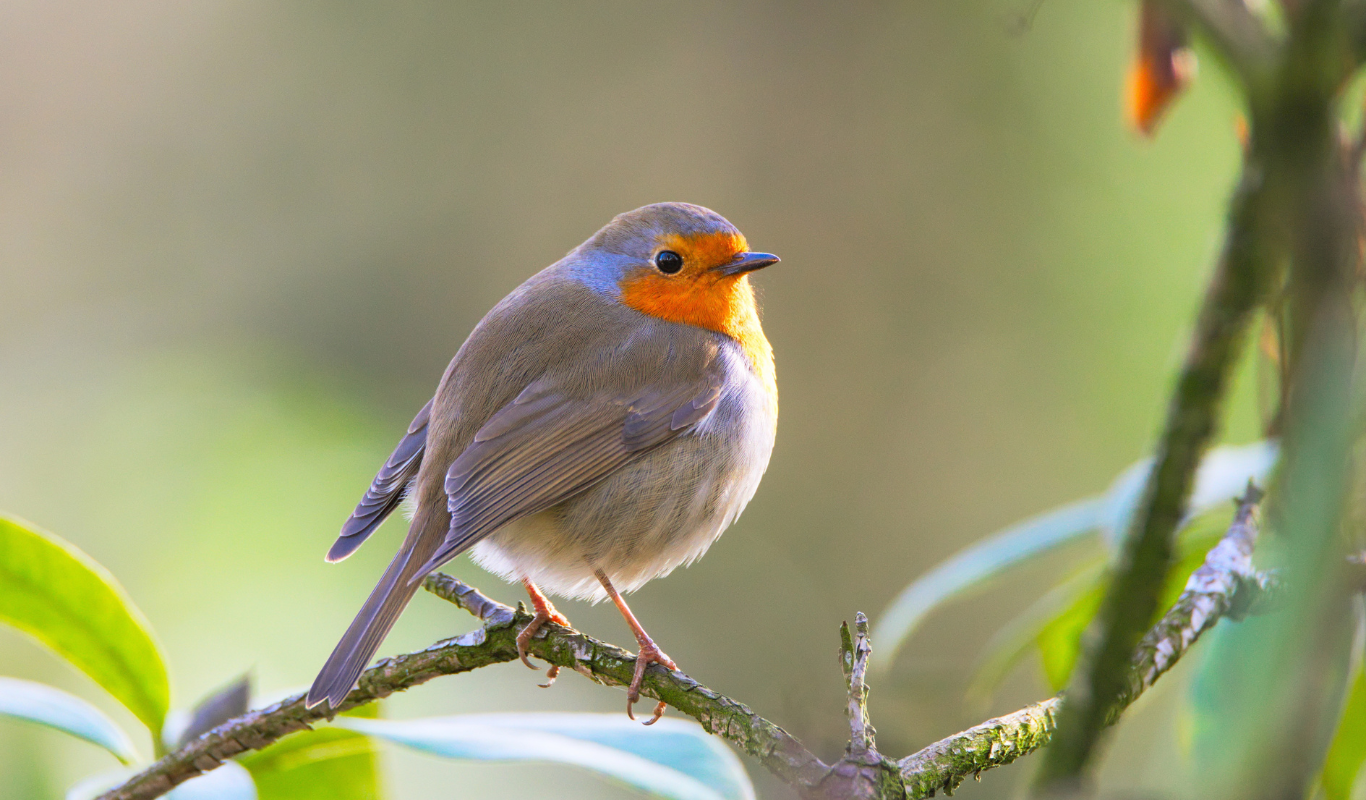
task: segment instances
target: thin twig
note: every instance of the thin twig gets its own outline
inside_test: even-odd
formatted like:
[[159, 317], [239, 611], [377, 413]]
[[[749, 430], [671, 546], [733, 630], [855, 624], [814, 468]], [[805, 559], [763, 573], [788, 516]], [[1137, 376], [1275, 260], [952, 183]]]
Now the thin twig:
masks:
[[868, 632], [868, 620], [862, 611], [856, 613], [856, 634], [850, 643], [847, 625], [842, 627], [842, 634], [847, 648], [849, 668], [846, 675], [848, 682], [848, 716], [851, 732], [849, 751], [850, 755], [860, 755], [875, 749], [875, 731], [868, 715], [868, 688], [866, 682], [867, 667], [871, 651]]
[[1254, 514], [1264, 493], [1250, 482], [1225, 535], [1208, 553], [1204, 562], [1189, 578], [1181, 595], [1173, 606], [1142, 640], [1126, 687], [1107, 717], [1107, 724], [1113, 724], [1120, 712], [1148, 688], [1185, 653], [1198, 637], [1223, 617], [1235, 610], [1245, 613], [1256, 605], [1255, 596], [1261, 593], [1263, 584], [1257, 577], [1251, 560], [1258, 532]]
[[875, 735], [868, 709], [869, 688], [866, 679], [871, 651], [867, 616], [857, 611], [855, 619], [855, 630], [852, 636], [847, 622], [841, 625], [841, 667], [846, 679], [848, 691], [847, 713], [851, 734], [844, 756], [829, 767], [828, 773], [817, 786], [798, 787], [806, 797], [824, 800], [881, 800], [904, 797], [904, 791], [896, 763], [880, 754], [876, 749]]

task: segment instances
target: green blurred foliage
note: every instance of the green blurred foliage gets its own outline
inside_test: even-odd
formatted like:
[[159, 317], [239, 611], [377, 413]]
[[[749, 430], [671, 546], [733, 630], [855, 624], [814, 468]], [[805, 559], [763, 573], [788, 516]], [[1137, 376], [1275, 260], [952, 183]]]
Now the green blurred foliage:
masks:
[[242, 761], [256, 782], [259, 800], [376, 800], [382, 797], [378, 776], [378, 746], [367, 737], [343, 730], [330, 728], [306, 734], [306, 742], [289, 740]]
[[0, 515], [0, 621], [32, 636], [78, 668], [138, 717], [152, 733], [159, 732], [169, 707], [169, 680], [160, 650], [145, 619], [114, 578], [104, 568], [69, 543], [28, 523]]
[[[259, 800], [379, 800], [382, 796], [377, 744], [368, 737], [338, 728], [323, 728], [293, 734], [264, 751], [251, 753], [239, 759], [255, 780]], [[378, 718], [379, 704], [371, 704], [349, 712], [348, 716]]]
[[1353, 788], [1366, 760], [1366, 671], [1358, 664], [1343, 708], [1341, 717], [1320, 778], [1325, 800], [1348, 800], [1354, 796]]
[[[1028, 30], [1014, 24], [1028, 2], [941, 0], [913, 3], [306, 4], [137, 2], [71, 9], [25, 0], [0, 9], [0, 61], [7, 75], [0, 190], [0, 507], [64, 534], [116, 574], [163, 638], [180, 706], [251, 667], [265, 692], [308, 683], [402, 536], [394, 522], [344, 565], [321, 562], [332, 536], [470, 328], [497, 299], [622, 210], [664, 199], [711, 205], [784, 262], [758, 281], [784, 398], [777, 448], [764, 484], [743, 518], [700, 563], [638, 592], [631, 604], [651, 632], [688, 673], [784, 725], [825, 756], [843, 748], [842, 685], [834, 654], [838, 621], [880, 608], [916, 575], [1001, 525], [1096, 491], [1148, 448], [1209, 265], [1238, 156], [1231, 91], [1211, 62], [1150, 144], [1121, 127], [1119, 94], [1132, 25], [1128, 3], [1045, 4]], [[933, 620], [872, 693], [880, 747], [901, 754], [981, 719], [959, 699], [983, 642], [1066, 567], [1052, 560]], [[619, 709], [620, 695], [572, 679], [535, 691], [537, 676], [512, 666], [433, 683], [392, 702], [393, 717], [482, 711]], [[0, 796], [43, 799], [106, 765], [80, 747], [0, 721]], [[400, 799], [458, 784], [471, 797], [506, 787], [507, 769], [392, 755], [386, 772]], [[473, 624], [441, 602], [418, 597], [384, 647], [386, 654], [424, 646]], [[90, 695], [79, 676], [30, 642], [0, 630], [0, 671]], [[1113, 748], [1101, 779], [1133, 791], [1162, 789], [1161, 752]], [[600, 797], [602, 785], [533, 766], [516, 768], [522, 796]], [[1254, 367], [1243, 374], [1225, 437], [1238, 442], [1259, 437]], [[578, 626], [612, 641], [630, 639], [612, 608], [563, 606]], [[997, 693], [990, 711], [1011, 711], [1048, 690], [1039, 674], [1021, 672]], [[1015, 784], [1024, 769], [988, 773], [962, 796], [997, 796]], [[460, 560], [454, 572], [506, 601], [520, 595]], [[756, 771], [762, 797], [786, 795]]]

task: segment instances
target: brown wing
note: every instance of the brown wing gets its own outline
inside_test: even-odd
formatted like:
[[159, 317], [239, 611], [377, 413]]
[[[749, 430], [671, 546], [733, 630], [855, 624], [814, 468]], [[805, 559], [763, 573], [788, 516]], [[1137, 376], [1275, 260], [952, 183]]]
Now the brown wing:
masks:
[[426, 444], [427, 430], [432, 401], [429, 401], [419, 412], [410, 425], [406, 434], [376, 476], [362, 499], [342, 528], [339, 537], [327, 554], [326, 561], [335, 562], [345, 559], [365, 541], [400, 503], [406, 486], [418, 474]]
[[424, 575], [507, 523], [543, 511], [583, 491], [643, 453], [693, 429], [716, 409], [723, 389], [720, 375], [710, 373], [700, 381], [642, 392], [634, 397], [570, 400], [542, 383], [533, 384], [495, 415], [476, 434], [472, 443], [453, 463], [444, 479], [451, 521], [446, 540], [418, 574]]

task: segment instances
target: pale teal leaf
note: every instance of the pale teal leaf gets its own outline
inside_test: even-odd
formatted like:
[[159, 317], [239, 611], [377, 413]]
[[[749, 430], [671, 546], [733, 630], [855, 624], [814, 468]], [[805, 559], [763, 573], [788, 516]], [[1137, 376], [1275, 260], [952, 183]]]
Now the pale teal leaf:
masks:
[[620, 715], [580, 714], [491, 714], [395, 721], [338, 718], [337, 725], [429, 753], [452, 758], [485, 761], [542, 761], [578, 766], [656, 795], [677, 800], [754, 800], [754, 789], [734, 752], [693, 722], [666, 718], [647, 728]]
[[[754, 791], [744, 767], [731, 748], [690, 720], [662, 719], [647, 727], [616, 714], [553, 713], [527, 713], [467, 715], [461, 718], [491, 725], [538, 730], [595, 742], [629, 752], [692, 776], [718, 791], [728, 800], [753, 800]], [[640, 735], [643, 727], [647, 735]]]
[[1024, 521], [992, 535], [963, 550], [921, 577], [903, 590], [881, 614], [871, 637], [878, 645], [872, 656], [872, 666], [877, 670], [889, 666], [898, 650], [933, 610], [947, 602], [984, 587], [988, 581], [1010, 569], [1097, 529], [1108, 507], [1106, 497], [1098, 496], [1069, 504]]
[[[1076, 594], [1072, 603], [1040, 629], [1036, 641], [1045, 675], [1054, 690], [1059, 692], [1068, 682], [1082, 649], [1083, 635], [1100, 606], [1108, 586], [1105, 576], [1097, 571], [1092, 584]], [[1188, 525], [1188, 530], [1178, 541], [1175, 562], [1164, 580], [1153, 624], [1178, 599], [1192, 573], [1203, 563], [1209, 551], [1225, 532], [1227, 522], [1221, 519], [1217, 526]], [[1206, 516], [1205, 522], [1213, 522]]]
[[169, 682], [162, 654], [152, 635], [148, 623], [110, 573], [75, 546], [26, 522], [0, 516], [0, 622], [7, 623], [39, 640], [89, 676], [149, 727], [154, 736], [159, 735], [169, 703]]
[[[257, 792], [248, 771], [236, 762], [228, 761], [211, 771], [183, 783], [163, 796], [169, 800], [257, 800]], [[102, 773], [82, 781], [67, 791], [64, 800], [93, 800], [140, 772], [142, 768], [131, 768]]]
[[245, 768], [236, 762], [228, 761], [215, 769], [181, 784], [164, 796], [169, 800], [257, 800], [257, 792], [251, 776]]
[[[871, 660], [874, 669], [886, 669], [898, 651], [932, 611], [950, 601], [983, 589], [991, 579], [1058, 547], [1098, 529], [1113, 553], [1127, 528], [1143, 492], [1154, 461], [1149, 457], [1129, 466], [1114, 479], [1104, 494], [1074, 502], [994, 533], [938, 565], [903, 590], [881, 614], [872, 636], [879, 645]], [[1215, 448], [1205, 456], [1197, 473], [1186, 522], [1238, 496], [1252, 479], [1263, 485], [1275, 462], [1279, 446], [1271, 439], [1247, 445]]]
[[137, 760], [137, 754], [129, 735], [101, 711], [86, 701], [59, 689], [41, 683], [0, 676], [0, 715], [26, 720], [50, 727], [105, 748], [127, 765]]
[[144, 767], [126, 767], [96, 774], [79, 782], [68, 789], [65, 795], [65, 800], [93, 800], [107, 791], [121, 784], [141, 771]]

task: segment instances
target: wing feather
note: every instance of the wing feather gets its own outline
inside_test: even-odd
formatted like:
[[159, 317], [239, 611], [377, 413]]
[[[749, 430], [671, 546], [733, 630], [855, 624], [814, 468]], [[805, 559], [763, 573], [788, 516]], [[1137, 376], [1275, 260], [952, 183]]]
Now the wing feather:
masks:
[[568, 398], [542, 382], [534, 383], [478, 430], [471, 445], [450, 465], [445, 482], [451, 521], [447, 537], [419, 574], [424, 575], [514, 519], [537, 514], [585, 490], [644, 453], [696, 428], [717, 408], [724, 387], [720, 375], [708, 373], [700, 381], [646, 391], [631, 397], [602, 397], [586, 400]]
[[360, 502], [343, 526], [337, 540], [329, 551], [326, 561], [335, 562], [345, 559], [368, 538], [400, 503], [407, 484], [418, 474], [425, 448], [432, 401], [429, 401], [418, 413], [408, 428], [406, 434], [376, 476]]

